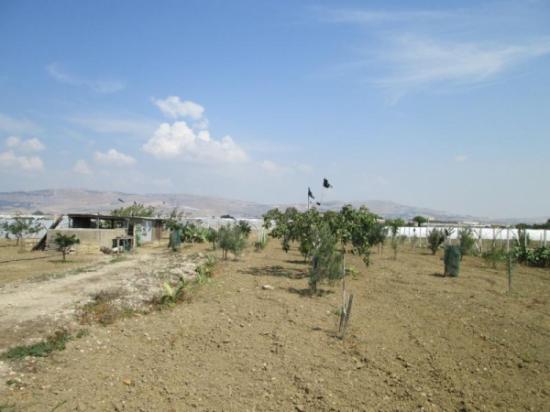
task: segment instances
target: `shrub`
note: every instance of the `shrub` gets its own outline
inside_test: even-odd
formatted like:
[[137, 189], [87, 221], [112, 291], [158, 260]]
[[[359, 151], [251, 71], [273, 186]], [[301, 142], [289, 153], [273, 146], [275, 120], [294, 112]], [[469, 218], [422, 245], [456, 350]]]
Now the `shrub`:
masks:
[[443, 244], [446, 239], [446, 235], [444, 231], [436, 228], [435, 228], [429, 232], [427, 240], [428, 241], [428, 245], [433, 255], [435, 255], [440, 246]]
[[543, 246], [533, 249], [523, 249], [515, 246], [513, 253], [517, 261], [527, 264], [528, 266], [539, 267], [550, 267], [550, 247]]
[[473, 253], [476, 240], [475, 239], [471, 228], [464, 228], [459, 231], [458, 237], [459, 236], [460, 257], [462, 261], [463, 255], [469, 255]]
[[223, 252], [223, 258], [227, 260], [228, 252], [232, 252], [236, 256], [240, 255], [240, 254], [246, 245], [246, 240], [244, 235], [238, 225], [232, 225], [228, 224], [221, 227], [218, 232], [219, 239], [218, 241], [219, 245]]

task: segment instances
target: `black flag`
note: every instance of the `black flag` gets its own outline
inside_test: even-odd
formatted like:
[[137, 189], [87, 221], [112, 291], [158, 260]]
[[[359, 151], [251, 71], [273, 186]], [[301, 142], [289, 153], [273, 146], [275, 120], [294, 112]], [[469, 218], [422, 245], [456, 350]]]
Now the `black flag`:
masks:
[[312, 199], [316, 199], [315, 198], [310, 188], [308, 186], [308, 198]]
[[323, 187], [329, 189], [327, 188], [332, 188], [332, 186], [329, 182], [327, 178], [324, 178], [323, 181]]

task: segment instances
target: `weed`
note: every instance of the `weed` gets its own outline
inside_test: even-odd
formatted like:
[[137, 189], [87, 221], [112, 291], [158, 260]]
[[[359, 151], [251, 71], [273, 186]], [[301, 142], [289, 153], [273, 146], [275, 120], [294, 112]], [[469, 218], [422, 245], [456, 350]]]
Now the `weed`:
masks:
[[66, 343], [72, 339], [71, 335], [65, 330], [59, 330], [45, 340], [32, 345], [23, 345], [14, 347], [10, 349], [2, 355], [2, 358], [11, 359], [20, 359], [28, 356], [37, 357], [47, 357], [51, 352], [64, 350], [66, 346]]
[[0, 404], [0, 412], [15, 412], [16, 410], [15, 404]]
[[267, 234], [265, 230], [261, 230], [258, 234], [258, 238], [254, 243], [254, 247], [256, 252], [258, 252], [265, 249], [266, 245], [267, 247], [268, 239]]
[[78, 339], [88, 336], [90, 332], [89, 331], [88, 329], [81, 329], [76, 333], [75, 337]]
[[104, 326], [114, 323], [118, 319], [130, 317], [134, 315], [135, 311], [131, 308], [118, 305], [114, 302], [120, 297], [120, 292], [116, 291], [101, 291], [93, 297], [92, 301], [82, 307], [79, 316], [80, 323], [85, 324], [98, 323]]
[[205, 262], [200, 265], [195, 269], [196, 275], [196, 279], [197, 283], [201, 284], [205, 283], [208, 279], [212, 277], [214, 268], [217, 262], [216, 256], [211, 255], [207, 255]]
[[151, 303], [156, 307], [161, 309], [165, 307], [173, 307], [177, 303], [181, 301], [185, 300], [186, 296], [185, 289], [187, 286], [187, 284], [183, 278], [180, 278], [179, 282], [174, 288], [168, 283], [166, 281], [163, 285], [165, 292], [160, 298], [154, 298]]
[[357, 279], [359, 275], [359, 271], [354, 267], [353, 266], [349, 266], [345, 268], [346, 272], [346, 275], [351, 275], [352, 279], [355, 280]]

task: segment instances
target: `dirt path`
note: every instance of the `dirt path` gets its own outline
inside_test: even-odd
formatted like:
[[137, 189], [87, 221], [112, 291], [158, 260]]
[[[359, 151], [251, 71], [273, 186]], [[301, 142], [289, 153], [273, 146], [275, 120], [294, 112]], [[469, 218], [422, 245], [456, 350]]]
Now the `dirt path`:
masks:
[[[512, 297], [506, 294], [506, 278], [500, 273], [484, 268], [477, 259], [465, 259], [460, 278], [441, 278], [441, 259], [414, 251], [400, 254], [397, 261], [375, 254], [373, 265], [367, 269], [352, 256], [349, 263], [359, 270], [358, 278], [349, 282], [355, 294], [351, 326], [345, 341], [334, 338], [340, 289], [327, 287], [324, 296], [310, 297], [304, 294], [306, 269], [297, 253], [282, 254], [274, 241], [263, 253], [248, 252], [241, 260], [221, 263], [217, 276], [194, 295], [192, 301], [168, 310], [121, 321], [109, 327], [91, 326], [89, 336], [71, 342], [65, 351], [55, 353], [49, 358], [22, 362], [19, 366], [20, 388], [4, 392], [4, 404], [18, 411], [105, 411], [270, 410], [274, 411], [385, 410], [467, 411], [472, 410], [546, 410], [550, 402], [550, 277], [547, 270], [518, 269], [515, 279], [516, 291]], [[275, 290], [262, 290], [262, 284], [271, 284]]]
[[139, 254], [122, 256], [120, 260], [116, 258], [109, 263], [102, 262], [80, 270], [67, 272], [56, 278], [31, 281], [16, 282], [0, 288], [0, 331], [11, 331], [11, 333], [0, 333], [0, 352], [12, 346], [43, 338], [57, 329], [75, 323], [74, 317], [76, 309], [90, 301], [93, 296], [103, 291], [115, 291], [125, 297], [125, 304], [136, 308], [160, 292], [163, 279], [171, 275], [193, 274], [195, 266], [183, 264], [179, 255], [175, 256], [163, 248], [151, 249], [141, 249]]

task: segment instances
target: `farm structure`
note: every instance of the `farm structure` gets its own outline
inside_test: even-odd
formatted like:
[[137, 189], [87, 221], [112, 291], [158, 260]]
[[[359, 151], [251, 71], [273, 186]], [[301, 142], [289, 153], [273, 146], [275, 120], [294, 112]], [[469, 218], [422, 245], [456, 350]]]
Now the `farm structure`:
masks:
[[140, 243], [145, 243], [161, 240], [164, 220], [159, 218], [139, 217], [126, 217], [110, 215], [92, 214], [68, 214], [66, 224], [59, 228], [52, 228], [47, 231], [46, 238], [44, 245], [46, 249], [54, 247], [54, 241], [57, 234], [69, 235], [76, 235], [83, 247], [100, 248], [117, 248], [123, 245], [125, 250], [129, 250]]

